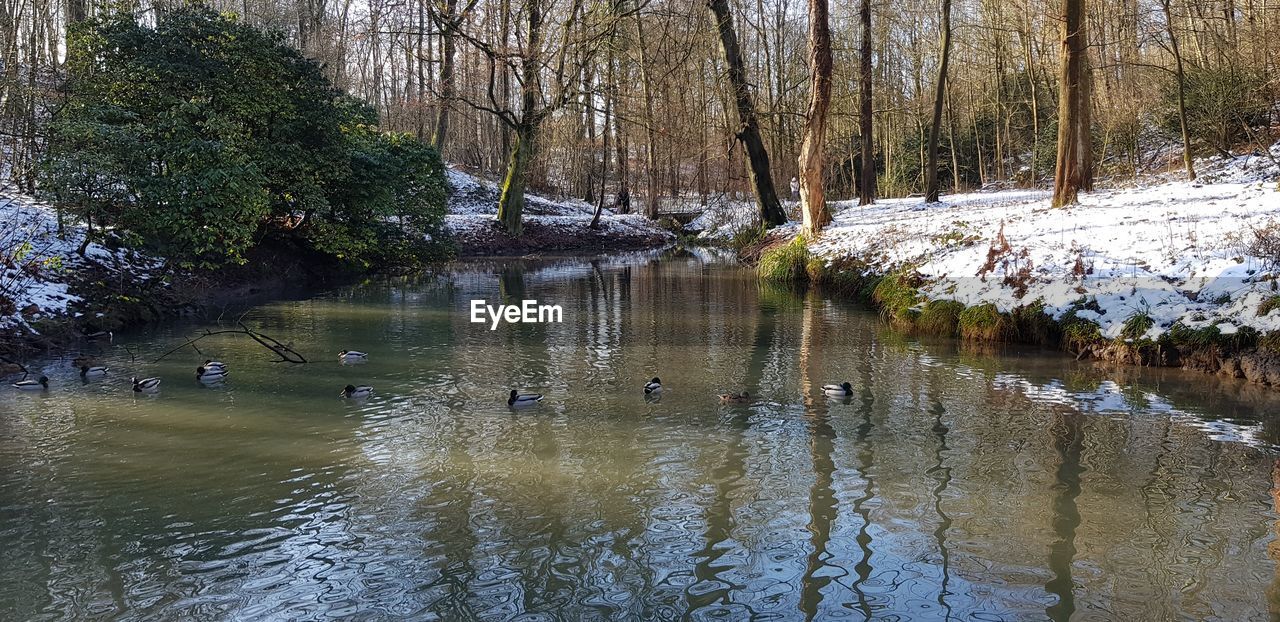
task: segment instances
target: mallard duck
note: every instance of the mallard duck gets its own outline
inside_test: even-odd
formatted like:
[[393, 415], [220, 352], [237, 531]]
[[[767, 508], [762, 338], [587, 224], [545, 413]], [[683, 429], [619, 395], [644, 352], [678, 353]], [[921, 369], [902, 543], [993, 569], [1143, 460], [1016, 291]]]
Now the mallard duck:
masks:
[[363, 385], [357, 386], [348, 384], [340, 394], [341, 397], [348, 398], [356, 398], [356, 399], [368, 397], [373, 392], [373, 387], [368, 385]]
[[344, 350], [339, 353], [339, 360], [342, 362], [361, 362], [367, 360], [368, 354], [363, 352], [355, 351], [350, 351]]
[[644, 389], [645, 394], [660, 393], [663, 389], [660, 379], [658, 377], [654, 377], [651, 381], [645, 384]]
[[826, 395], [834, 397], [848, 397], [853, 395], [854, 393], [851, 383], [845, 382], [839, 385], [830, 384], [823, 386], [823, 390]]
[[521, 394], [516, 390], [511, 390], [507, 402], [509, 406], [528, 406], [533, 405], [543, 400], [544, 396], [540, 394]]
[[748, 392], [745, 390], [739, 393], [718, 394], [721, 403], [741, 404], [750, 403], [750, 397]]
[[225, 363], [219, 361], [211, 360], [206, 360], [202, 366], [207, 370], [223, 370], [225, 371], [227, 367]]
[[152, 377], [140, 379], [134, 377], [131, 380], [134, 392], [152, 392], [158, 390], [161, 380], [159, 377]]
[[104, 366], [94, 366], [82, 365], [80, 368], [80, 374], [84, 379], [93, 378], [99, 378], [105, 376], [108, 370], [108, 368]]
[[210, 383], [224, 381], [229, 373], [225, 369], [213, 368], [208, 368], [201, 366], [196, 369], [196, 378], [202, 382]]
[[42, 375], [36, 380], [23, 380], [12, 384], [12, 386], [20, 390], [34, 391], [47, 390], [48, 388], [48, 378]]

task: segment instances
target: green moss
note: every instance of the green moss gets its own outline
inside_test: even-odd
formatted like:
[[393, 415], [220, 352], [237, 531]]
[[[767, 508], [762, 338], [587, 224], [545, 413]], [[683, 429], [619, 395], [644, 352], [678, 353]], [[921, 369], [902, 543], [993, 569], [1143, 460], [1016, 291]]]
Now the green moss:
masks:
[[923, 307], [916, 322], [917, 329], [922, 332], [931, 335], [951, 337], [957, 334], [959, 317], [965, 308], [963, 304], [957, 301], [947, 300], [932, 300]]
[[1154, 320], [1146, 312], [1139, 312], [1129, 317], [1123, 324], [1121, 331], [1121, 337], [1130, 340], [1140, 340], [1154, 324]]
[[959, 314], [959, 327], [961, 338], [968, 340], [994, 342], [1005, 341], [1011, 338], [1013, 334], [1013, 323], [1008, 315], [1000, 312], [994, 304], [987, 303], [966, 308]]
[[1259, 305], [1256, 314], [1258, 316], [1266, 316], [1272, 311], [1280, 308], [1280, 295], [1272, 296]]
[[763, 253], [757, 268], [757, 274], [760, 280], [776, 283], [803, 283], [807, 281], [808, 275], [807, 269], [809, 262], [809, 255], [806, 242], [803, 237], [797, 237], [791, 241], [768, 250]]

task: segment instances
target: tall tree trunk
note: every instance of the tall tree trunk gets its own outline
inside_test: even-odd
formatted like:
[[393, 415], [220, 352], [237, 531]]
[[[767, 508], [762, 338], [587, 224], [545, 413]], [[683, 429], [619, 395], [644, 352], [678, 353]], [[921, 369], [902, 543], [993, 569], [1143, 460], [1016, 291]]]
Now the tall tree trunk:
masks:
[[1196, 180], [1196, 174], [1193, 163], [1188, 126], [1185, 99], [1185, 75], [1183, 62], [1178, 39], [1174, 30], [1172, 13], [1170, 0], [1162, 0], [1162, 7], [1166, 24], [1166, 28], [1175, 62], [1175, 77], [1177, 81], [1177, 93], [1178, 113], [1183, 150], [1183, 159], [1186, 172], [1189, 180]]
[[520, 120], [515, 124], [515, 143], [510, 153], [499, 202], [498, 219], [510, 235], [519, 237], [522, 232], [522, 213], [527, 172], [536, 146], [538, 129], [543, 119], [543, 111], [536, 109], [541, 87], [539, 81], [541, 38], [543, 19], [539, 0], [527, 2], [528, 14], [526, 41], [527, 46], [521, 64], [522, 82]]
[[440, 21], [442, 32], [442, 53], [440, 73], [440, 98], [435, 130], [432, 142], [437, 151], [443, 153], [448, 137], [450, 111], [455, 90], [455, 31], [458, 26], [456, 13], [457, 9], [457, 0], [445, 0], [445, 14]]
[[727, 0], [708, 0], [708, 4], [714, 15], [734, 97], [740, 126], [735, 135], [744, 145], [750, 164], [750, 172], [762, 222], [768, 227], [784, 224], [787, 220], [776, 193], [770, 172], [769, 157], [761, 138], [758, 121], [750, 94], [746, 72]]
[[646, 175], [645, 214], [647, 218], [656, 220], [659, 212], [658, 208], [660, 179], [658, 166], [657, 141], [658, 141], [654, 103], [654, 95], [651, 74], [649, 70], [643, 26], [638, 6], [634, 16], [637, 38], [636, 44], [639, 56], [639, 69], [641, 76], [641, 85], [644, 103], [646, 139], [645, 164]]
[[803, 234], [813, 237], [832, 219], [825, 205], [823, 178], [824, 169], [823, 156], [825, 132], [830, 104], [832, 84], [832, 56], [828, 0], [809, 0], [809, 30], [810, 98], [804, 135], [798, 160]]
[[932, 123], [928, 143], [928, 158], [926, 188], [926, 202], [938, 202], [940, 193], [938, 178], [938, 147], [948, 72], [951, 41], [951, 29], [950, 24], [951, 0], [942, 0], [941, 43], [941, 53], [934, 99]]
[[860, 110], [861, 172], [858, 185], [859, 205], [868, 205], [874, 203], [876, 196], [876, 179], [873, 134], [871, 15], [870, 0], [861, 0], [860, 11], [860, 19], [862, 27], [862, 38], [860, 50]]
[[1083, 5], [1084, 0], [1063, 0], [1062, 49], [1056, 166], [1053, 207], [1061, 207], [1077, 203], [1082, 180], [1079, 155], [1080, 109], [1082, 97], [1081, 88], [1081, 57], [1083, 53], [1082, 31]]

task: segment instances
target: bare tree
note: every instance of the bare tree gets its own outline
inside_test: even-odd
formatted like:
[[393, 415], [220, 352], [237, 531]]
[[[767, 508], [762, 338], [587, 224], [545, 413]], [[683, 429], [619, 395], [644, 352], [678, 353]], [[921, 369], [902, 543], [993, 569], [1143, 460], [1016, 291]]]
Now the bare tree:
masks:
[[1082, 93], [1082, 70], [1084, 50], [1083, 31], [1083, 0], [1062, 0], [1062, 45], [1057, 149], [1053, 206], [1062, 207], [1077, 203], [1083, 176], [1080, 154], [1081, 148], [1081, 132], [1088, 132], [1088, 128], [1081, 128], [1081, 107], [1089, 105]]
[[951, 0], [942, 0], [941, 41], [940, 59], [935, 90], [932, 121], [929, 138], [926, 191], [925, 202], [937, 202], [939, 198], [938, 165], [938, 146], [947, 81], [947, 75], [951, 43]]
[[748, 84], [746, 71], [729, 7], [728, 0], [707, 0], [714, 16], [727, 66], [727, 71], [737, 110], [739, 126], [735, 133], [737, 138], [745, 147], [750, 167], [750, 172], [762, 222], [769, 227], [783, 224], [787, 220], [776, 193], [771, 175], [768, 153], [762, 140], [758, 121]]
[[809, 106], [799, 160], [799, 176], [803, 234], [814, 237], [831, 219], [824, 197], [824, 171], [823, 152], [832, 86], [832, 54], [828, 4], [827, 0], [809, 0], [809, 39], [810, 91]]
[[873, 134], [873, 110], [872, 91], [873, 85], [872, 66], [871, 9], [870, 0], [861, 0], [859, 13], [862, 32], [860, 51], [860, 122], [861, 168], [858, 189], [860, 205], [868, 205], [874, 202], [877, 194]]

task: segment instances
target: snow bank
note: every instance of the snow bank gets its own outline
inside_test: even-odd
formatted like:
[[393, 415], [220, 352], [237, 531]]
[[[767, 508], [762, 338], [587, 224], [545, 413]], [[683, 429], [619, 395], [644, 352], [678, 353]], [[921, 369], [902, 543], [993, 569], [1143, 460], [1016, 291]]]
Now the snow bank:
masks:
[[76, 252], [85, 237], [85, 226], [66, 216], [63, 235], [58, 235], [57, 214], [53, 207], [26, 195], [0, 192], [0, 321], [0, 330], [15, 330], [35, 332], [32, 322], [43, 318], [68, 315], [82, 299], [70, 292], [72, 278], [90, 265], [114, 274], [129, 273], [131, 278], [144, 280], [162, 265], [160, 261], [126, 248], [113, 249], [95, 243], [89, 244], [83, 257]]
[[598, 227], [593, 230], [590, 226], [596, 208], [587, 202], [572, 199], [556, 201], [526, 192], [523, 215], [524, 232], [521, 238], [510, 238], [496, 222], [497, 205], [500, 192], [496, 183], [478, 178], [450, 166], [447, 171], [450, 190], [444, 227], [446, 231], [458, 244], [463, 255], [505, 255], [547, 251], [611, 250], [654, 247], [672, 243], [675, 236], [642, 216], [634, 214], [619, 215], [608, 209], [603, 210]]
[[[1004, 312], [1040, 300], [1055, 320], [1082, 301], [1096, 301], [1096, 310], [1078, 310], [1076, 315], [1098, 322], [1105, 337], [1119, 337], [1125, 320], [1144, 312], [1155, 321], [1144, 337], [1155, 338], [1178, 322], [1194, 329], [1216, 324], [1224, 334], [1246, 325], [1264, 332], [1280, 329], [1280, 309], [1258, 315], [1262, 303], [1277, 295], [1280, 256], [1260, 257], [1248, 253], [1257, 233], [1273, 223], [1280, 244], [1280, 192], [1275, 191], [1280, 172], [1266, 156], [1260, 154], [1199, 162], [1202, 177], [1198, 182], [1167, 181], [1148, 187], [1096, 191], [1082, 196], [1078, 206], [1051, 210], [1047, 191], [1007, 191], [944, 196], [941, 203], [927, 204], [918, 199], [883, 200], [862, 209], [851, 203], [839, 204], [834, 221], [809, 248], [828, 262], [847, 257], [867, 262], [881, 272], [913, 267], [926, 281], [920, 292], [929, 299], [955, 300], [968, 305], [993, 303]], [[1272, 151], [1280, 158], [1280, 143]]]

